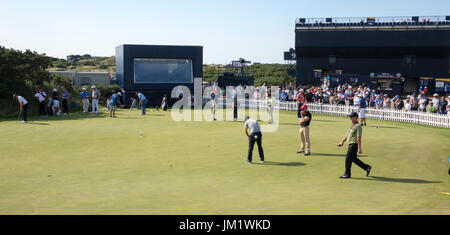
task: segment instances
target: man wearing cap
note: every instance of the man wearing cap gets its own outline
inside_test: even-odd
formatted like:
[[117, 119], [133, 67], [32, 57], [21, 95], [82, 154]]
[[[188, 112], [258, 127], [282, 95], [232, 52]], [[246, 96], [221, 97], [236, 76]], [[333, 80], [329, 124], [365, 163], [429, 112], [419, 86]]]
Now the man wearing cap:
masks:
[[142, 115], [146, 115], [146, 108], [148, 101], [144, 94], [143, 94], [140, 92], [136, 92], [136, 96], [138, 97], [139, 101], [139, 106], [141, 107], [142, 111]]
[[439, 110], [440, 106], [440, 102], [441, 102], [439, 98], [439, 95], [438, 94], [434, 94], [433, 96], [432, 105], [436, 113]]
[[301, 146], [301, 151], [297, 152], [299, 154], [305, 154], [305, 156], [309, 156], [310, 154], [311, 143], [310, 142], [310, 135], [309, 137], [310, 132], [309, 127], [312, 117], [311, 113], [306, 109], [308, 108], [306, 104], [304, 104], [301, 108], [300, 128]]
[[82, 108], [84, 113], [88, 113], [89, 105], [89, 93], [86, 88], [82, 88], [82, 92], [80, 94], [82, 101]]
[[[262, 135], [258, 121], [251, 119], [248, 115], [245, 120], [244, 128], [246, 136], [248, 137], [249, 141], [248, 157], [246, 163], [251, 165], [252, 161], [252, 155], [255, 142], [256, 142], [258, 146], [258, 150], [260, 158], [261, 163], [264, 163], [264, 154], [262, 146]], [[251, 133], [251, 134], [248, 133], [248, 129], [250, 129]]]
[[112, 95], [110, 101], [110, 117], [112, 118], [116, 118], [115, 111], [116, 113], [117, 106], [118, 104], [121, 105], [120, 100], [121, 92], [119, 92], [117, 93]]
[[358, 121], [358, 115], [355, 111], [349, 115], [350, 120], [352, 123], [346, 135], [343, 139], [337, 146], [342, 147], [346, 141], [349, 143], [348, 151], [347, 153], [345, 165], [345, 174], [339, 178], [343, 179], [347, 179], [351, 178], [351, 168], [353, 162], [366, 171], [368, 177], [372, 168], [371, 166], [364, 163], [361, 160], [357, 158], [357, 153], [362, 154], [362, 128]]
[[93, 86], [91, 87], [92, 91], [92, 113], [98, 113], [99, 111], [99, 100], [101, 96], [101, 95], [99, 91], [96, 87], [97, 86]]

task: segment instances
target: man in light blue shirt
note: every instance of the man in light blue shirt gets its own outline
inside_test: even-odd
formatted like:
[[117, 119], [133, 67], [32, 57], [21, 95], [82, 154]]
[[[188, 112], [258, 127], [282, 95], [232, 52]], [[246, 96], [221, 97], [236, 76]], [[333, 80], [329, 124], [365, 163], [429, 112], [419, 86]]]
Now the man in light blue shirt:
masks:
[[148, 102], [147, 98], [141, 93], [140, 92], [136, 92], [136, 94], [139, 100], [139, 104], [141, 107], [142, 111], [142, 115], [146, 115], [146, 106]]
[[87, 113], [89, 108], [89, 93], [86, 88], [82, 88], [82, 91], [80, 95], [82, 100], [82, 108], [84, 113]]
[[120, 100], [121, 93], [119, 92], [115, 94], [114, 93], [111, 97], [110, 104], [110, 117], [113, 118], [117, 118], [115, 114], [116, 109], [118, 104], [121, 105]]

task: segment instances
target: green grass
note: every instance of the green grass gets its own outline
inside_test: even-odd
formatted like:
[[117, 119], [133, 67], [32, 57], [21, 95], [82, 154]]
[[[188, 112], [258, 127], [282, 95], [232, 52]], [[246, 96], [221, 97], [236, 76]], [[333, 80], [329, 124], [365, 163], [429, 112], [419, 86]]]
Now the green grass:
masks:
[[[263, 144], [268, 164], [246, 165], [247, 139], [243, 134], [243, 122], [173, 122], [169, 113], [151, 111], [148, 117], [138, 116], [138, 111], [120, 110], [117, 119], [106, 118], [106, 114], [96, 116], [77, 113], [68, 117], [36, 118], [26, 125], [19, 124], [16, 120], [3, 119], [0, 124], [0, 214], [446, 214], [450, 214], [450, 197], [440, 193], [450, 191], [450, 177], [448, 173], [450, 149], [450, 130], [444, 129], [369, 120], [369, 127], [376, 123], [381, 128], [365, 127], [363, 135], [363, 161], [373, 166], [373, 177], [367, 178], [362, 170], [353, 165], [353, 180], [338, 180], [343, 173], [346, 149], [336, 147], [349, 126], [347, 118], [314, 115], [311, 128], [312, 157], [305, 157], [296, 153], [300, 147], [296, 114], [292, 112], [282, 112], [280, 129], [276, 132], [263, 134]], [[142, 130], [144, 137], [138, 136]], [[258, 156], [256, 147], [254, 157]]]

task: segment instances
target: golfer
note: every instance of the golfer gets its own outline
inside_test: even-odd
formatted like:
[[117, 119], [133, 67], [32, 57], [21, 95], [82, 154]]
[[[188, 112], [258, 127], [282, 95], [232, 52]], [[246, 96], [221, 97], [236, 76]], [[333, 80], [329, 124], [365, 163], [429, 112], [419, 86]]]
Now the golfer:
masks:
[[139, 106], [141, 107], [142, 111], [142, 115], [146, 115], [146, 108], [148, 101], [146, 97], [141, 93], [140, 92], [136, 92], [136, 96], [138, 97], [139, 101]]
[[113, 118], [117, 118], [115, 114], [117, 107], [118, 104], [121, 105], [120, 101], [121, 93], [122, 92], [118, 92], [118, 93], [112, 95], [110, 101], [110, 117]]
[[310, 139], [310, 130], [309, 128], [312, 117], [311, 113], [308, 110], [307, 104], [303, 104], [305, 105], [302, 105], [300, 115], [301, 115], [300, 120], [300, 127], [301, 147], [301, 151], [297, 152], [299, 154], [305, 154], [305, 156], [310, 156], [310, 150], [311, 146]]
[[28, 108], [28, 103], [26, 99], [21, 96], [14, 94], [13, 93], [13, 98], [17, 100], [19, 103], [20, 112], [19, 116], [20, 118], [20, 114], [23, 114], [23, 120], [24, 121], [20, 122], [24, 124], [27, 123], [27, 117], [26, 113]]
[[350, 120], [352, 123], [346, 135], [343, 139], [337, 146], [342, 147], [346, 140], [349, 144], [345, 165], [346, 170], [344, 175], [339, 178], [343, 179], [347, 179], [351, 178], [351, 169], [352, 163], [354, 163], [367, 172], [366, 176], [369, 176], [372, 168], [371, 166], [364, 163], [357, 158], [357, 153], [362, 154], [362, 126], [358, 122], [358, 113], [354, 112], [349, 115]]
[[[252, 155], [255, 142], [257, 143], [261, 163], [264, 163], [264, 154], [262, 144], [262, 134], [260, 128], [260, 127], [257, 121], [252, 119], [251, 120], [249, 116], [247, 116], [245, 120], [244, 129], [245, 127], [245, 133], [249, 140], [248, 158], [247, 159], [246, 163], [248, 164], [252, 164]], [[251, 131], [251, 134], [249, 135], [248, 131], [249, 127]]]

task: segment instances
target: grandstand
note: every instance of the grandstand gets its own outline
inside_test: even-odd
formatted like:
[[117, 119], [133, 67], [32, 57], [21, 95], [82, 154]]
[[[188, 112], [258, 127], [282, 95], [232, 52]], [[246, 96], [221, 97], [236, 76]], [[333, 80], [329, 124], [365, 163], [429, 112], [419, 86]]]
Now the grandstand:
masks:
[[[366, 83], [391, 84], [396, 79], [400, 79], [402, 92], [407, 93], [417, 92], [418, 86], [426, 84], [432, 93], [437, 81], [450, 78], [450, 57], [448, 39], [450, 35], [450, 16], [410, 16], [408, 17], [357, 17], [335, 18], [298, 18], [295, 23], [297, 64], [296, 75], [298, 85], [319, 85], [324, 78], [330, 76], [340, 80], [338, 76], [349, 76], [356, 77], [359, 83]], [[383, 77], [381, 82], [375, 74], [391, 74], [395, 76]]]

